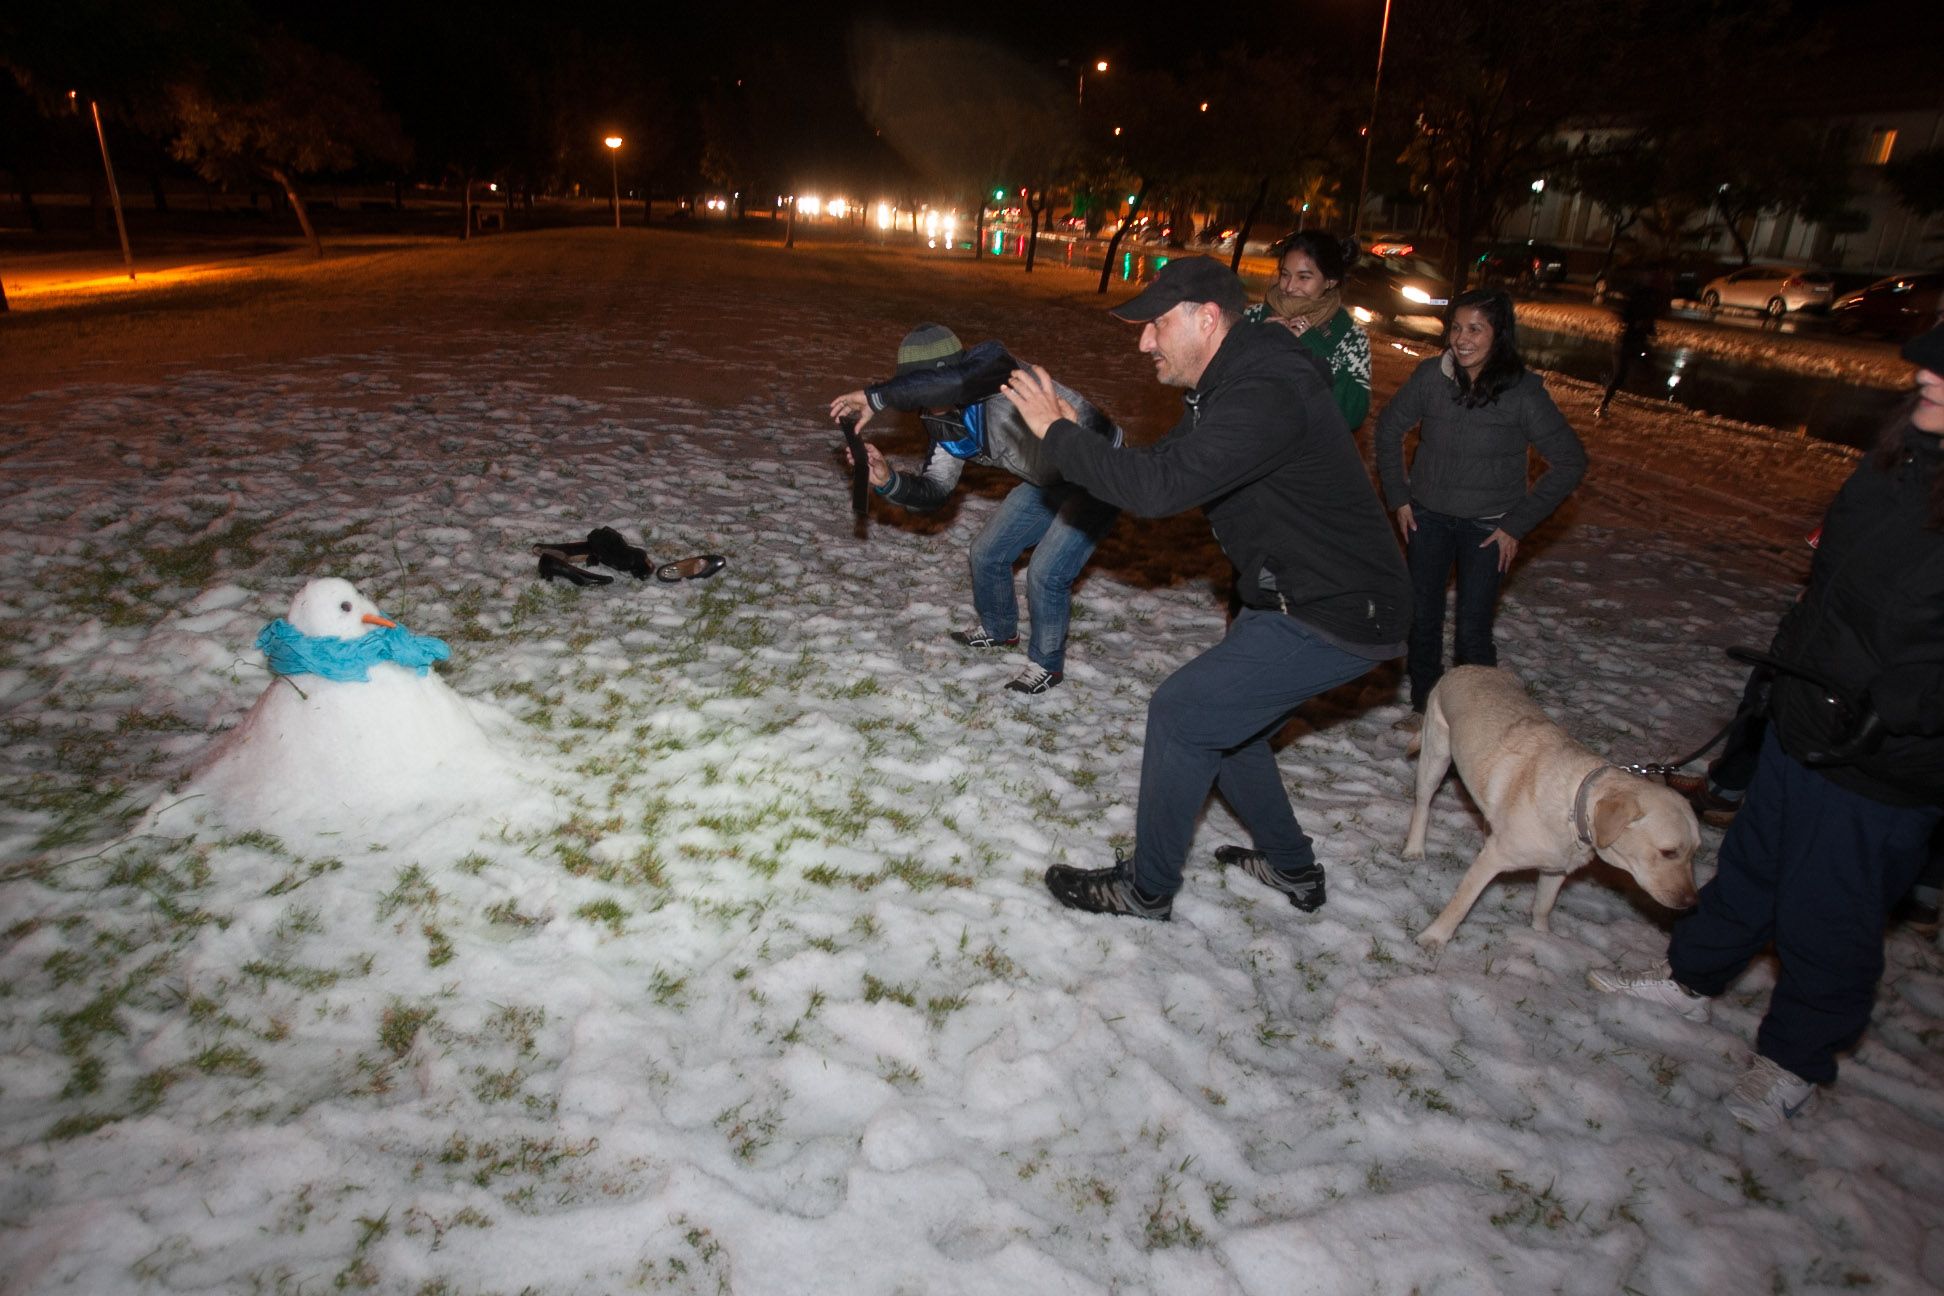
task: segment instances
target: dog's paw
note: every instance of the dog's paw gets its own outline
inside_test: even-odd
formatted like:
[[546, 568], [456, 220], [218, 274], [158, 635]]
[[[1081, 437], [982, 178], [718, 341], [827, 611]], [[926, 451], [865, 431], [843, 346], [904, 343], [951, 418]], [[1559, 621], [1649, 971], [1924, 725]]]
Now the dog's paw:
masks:
[[1407, 843], [1401, 851], [1400, 857], [1405, 860], [1420, 860], [1426, 857], [1426, 847], [1421, 843], [1414, 845]]
[[1426, 930], [1416, 938], [1416, 943], [1422, 948], [1429, 952], [1438, 953], [1442, 951], [1448, 941], [1448, 937], [1442, 934], [1434, 927]]

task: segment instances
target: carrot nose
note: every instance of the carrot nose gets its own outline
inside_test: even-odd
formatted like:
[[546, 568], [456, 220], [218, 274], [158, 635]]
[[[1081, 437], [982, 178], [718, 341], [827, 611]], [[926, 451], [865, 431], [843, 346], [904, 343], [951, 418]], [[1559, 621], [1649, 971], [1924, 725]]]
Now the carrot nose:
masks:
[[362, 622], [388, 628], [396, 628], [396, 623], [376, 613], [363, 614]]

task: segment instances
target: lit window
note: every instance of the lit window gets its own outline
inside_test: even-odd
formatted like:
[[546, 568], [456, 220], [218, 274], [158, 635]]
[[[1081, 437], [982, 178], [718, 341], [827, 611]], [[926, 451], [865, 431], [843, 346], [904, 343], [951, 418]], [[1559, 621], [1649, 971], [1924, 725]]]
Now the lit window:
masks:
[[1865, 162], [1869, 165], [1884, 165], [1890, 161], [1898, 133], [1896, 129], [1878, 127], [1871, 131]]

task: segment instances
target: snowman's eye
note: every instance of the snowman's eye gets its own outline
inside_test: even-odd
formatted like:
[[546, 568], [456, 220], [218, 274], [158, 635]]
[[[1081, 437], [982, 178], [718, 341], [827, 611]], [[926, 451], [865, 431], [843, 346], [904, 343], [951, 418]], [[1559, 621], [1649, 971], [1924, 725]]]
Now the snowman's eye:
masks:
[[352, 611], [352, 604], [348, 601], [343, 601], [340, 605], [341, 611], [348, 613]]

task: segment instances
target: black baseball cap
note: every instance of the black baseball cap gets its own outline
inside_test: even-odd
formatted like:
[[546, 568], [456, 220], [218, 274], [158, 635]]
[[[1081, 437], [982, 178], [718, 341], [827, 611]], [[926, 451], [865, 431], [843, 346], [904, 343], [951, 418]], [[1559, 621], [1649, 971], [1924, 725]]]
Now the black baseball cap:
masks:
[[1182, 302], [1210, 302], [1228, 311], [1239, 313], [1249, 304], [1248, 293], [1240, 278], [1225, 265], [1209, 257], [1196, 256], [1174, 259], [1165, 263], [1140, 294], [1110, 311], [1117, 318], [1131, 322], [1149, 322]]
[[1944, 324], [1909, 339], [1901, 349], [1902, 357], [1921, 368], [1944, 376]]

